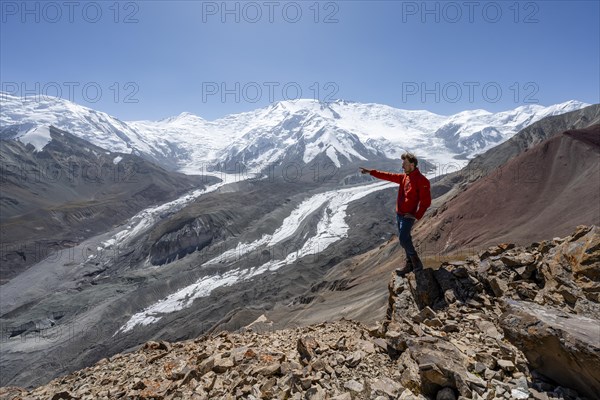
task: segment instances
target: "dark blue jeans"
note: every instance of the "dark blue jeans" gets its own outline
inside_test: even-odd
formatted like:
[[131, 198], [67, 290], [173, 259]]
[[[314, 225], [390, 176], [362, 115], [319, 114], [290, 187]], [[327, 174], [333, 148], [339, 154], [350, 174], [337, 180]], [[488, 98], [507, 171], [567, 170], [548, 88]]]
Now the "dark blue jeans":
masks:
[[416, 220], [412, 218], [405, 218], [398, 214], [396, 214], [399, 234], [399, 240], [401, 245], [404, 249], [406, 253], [406, 259], [408, 263], [410, 260], [410, 256], [418, 255], [415, 249], [412, 241], [411, 232], [413, 226]]

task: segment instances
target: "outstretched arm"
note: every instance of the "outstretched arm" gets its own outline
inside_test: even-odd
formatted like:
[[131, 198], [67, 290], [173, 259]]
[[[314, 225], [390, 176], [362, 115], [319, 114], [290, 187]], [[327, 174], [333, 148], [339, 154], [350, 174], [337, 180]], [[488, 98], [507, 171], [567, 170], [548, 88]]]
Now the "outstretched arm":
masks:
[[399, 174], [381, 171], [373, 169], [368, 169], [360, 166], [360, 172], [363, 174], [368, 173], [372, 176], [376, 178], [400, 184], [400, 183], [403, 178], [405, 174]]

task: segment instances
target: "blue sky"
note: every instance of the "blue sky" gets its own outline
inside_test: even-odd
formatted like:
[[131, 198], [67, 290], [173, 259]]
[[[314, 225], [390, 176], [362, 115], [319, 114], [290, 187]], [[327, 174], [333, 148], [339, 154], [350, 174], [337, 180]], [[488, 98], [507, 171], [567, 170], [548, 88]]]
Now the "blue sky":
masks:
[[160, 119], [187, 111], [209, 119], [263, 107], [274, 101], [299, 98], [316, 98], [323, 101], [338, 99], [385, 104], [404, 109], [424, 109], [446, 115], [477, 107], [497, 112], [530, 103], [549, 105], [573, 99], [591, 103], [600, 103], [600, 10], [598, 1], [427, 1], [258, 1], [254, 2], [190, 1], [141, 1], [53, 2], [1, 0], [0, 75], [2, 90], [24, 97], [55, 95], [111, 114], [123, 120]]

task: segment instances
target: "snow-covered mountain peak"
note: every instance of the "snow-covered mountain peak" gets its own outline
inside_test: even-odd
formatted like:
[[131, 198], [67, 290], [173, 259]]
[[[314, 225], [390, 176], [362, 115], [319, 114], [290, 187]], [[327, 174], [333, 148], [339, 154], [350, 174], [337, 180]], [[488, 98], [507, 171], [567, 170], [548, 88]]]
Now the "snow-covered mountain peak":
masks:
[[568, 112], [573, 111], [589, 106], [590, 104], [575, 100], [569, 100], [569, 101], [551, 106], [547, 108], [549, 108], [557, 111]]
[[466, 120], [475, 117], [480, 117], [492, 115], [492, 113], [486, 110], [482, 109], [475, 109], [471, 110], [466, 110], [453, 115], [449, 117], [448, 116], [448, 120], [455, 121]]
[[160, 123], [171, 124], [171, 123], [180, 124], [192, 123], [193, 124], [205, 122], [206, 120], [201, 117], [189, 112], [183, 112], [179, 114], [180, 115], [169, 117], [158, 121], [156, 121]]
[[587, 104], [573, 100], [547, 107], [536, 104], [524, 105], [511, 110], [495, 113], [484, 110], [470, 110], [447, 116], [437, 114], [424, 110], [404, 110], [381, 104], [338, 100], [327, 103], [312, 99], [281, 101], [259, 109], [237, 114], [232, 114], [210, 121], [188, 112], [158, 121], [121, 121], [105, 113], [93, 110], [65, 100], [50, 97], [29, 99], [1, 93], [2, 103], [0, 118], [0, 132], [3, 138], [19, 138], [23, 141], [35, 141], [38, 147], [43, 144], [44, 130], [35, 130], [41, 126], [54, 126], [74, 134], [112, 152], [137, 153], [169, 168], [188, 173], [199, 173], [207, 165], [231, 161], [242, 162], [249, 167], [260, 169], [271, 163], [277, 163], [292, 156], [306, 163], [323, 154], [338, 166], [345, 161], [385, 156], [396, 159], [401, 151], [412, 150], [434, 162], [450, 162], [457, 155], [469, 158], [506, 140], [526, 126], [542, 118], [584, 108]]
[[12, 137], [25, 141], [30, 137], [28, 133], [41, 127], [47, 128], [52, 125], [58, 128], [72, 133], [100, 147], [116, 152], [131, 153], [135, 150], [148, 155], [152, 154], [153, 150], [137, 132], [121, 121], [103, 112], [94, 110], [77, 104], [67, 100], [49, 96], [17, 97], [4, 92], [0, 92], [2, 107], [0, 114], [0, 131], [4, 133], [9, 132]]
[[315, 99], [296, 99], [294, 100], [284, 100], [273, 103], [273, 109], [282, 109], [287, 110], [291, 112], [301, 109], [317, 109], [322, 107], [327, 104]]

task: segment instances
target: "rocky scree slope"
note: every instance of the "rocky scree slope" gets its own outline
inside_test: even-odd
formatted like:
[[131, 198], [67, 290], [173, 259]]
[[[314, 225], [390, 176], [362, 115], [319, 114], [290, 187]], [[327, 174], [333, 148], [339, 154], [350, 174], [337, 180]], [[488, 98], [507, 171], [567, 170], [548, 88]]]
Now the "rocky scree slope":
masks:
[[269, 329], [272, 323], [262, 317], [239, 332], [224, 331], [181, 342], [149, 341], [136, 351], [103, 359], [93, 366], [54, 380], [47, 385], [32, 390], [10, 387], [0, 388], [0, 397], [15, 399], [112, 399], [117, 398], [164, 399], [378, 399], [573, 399], [596, 398], [600, 390], [600, 344], [598, 333], [600, 322], [600, 229], [596, 226], [580, 226], [572, 235], [519, 247], [502, 243], [463, 261], [445, 262], [436, 270], [428, 269], [403, 276], [393, 275], [389, 283], [389, 305], [386, 319], [368, 327], [350, 320], [323, 323], [301, 328], [273, 331]]

